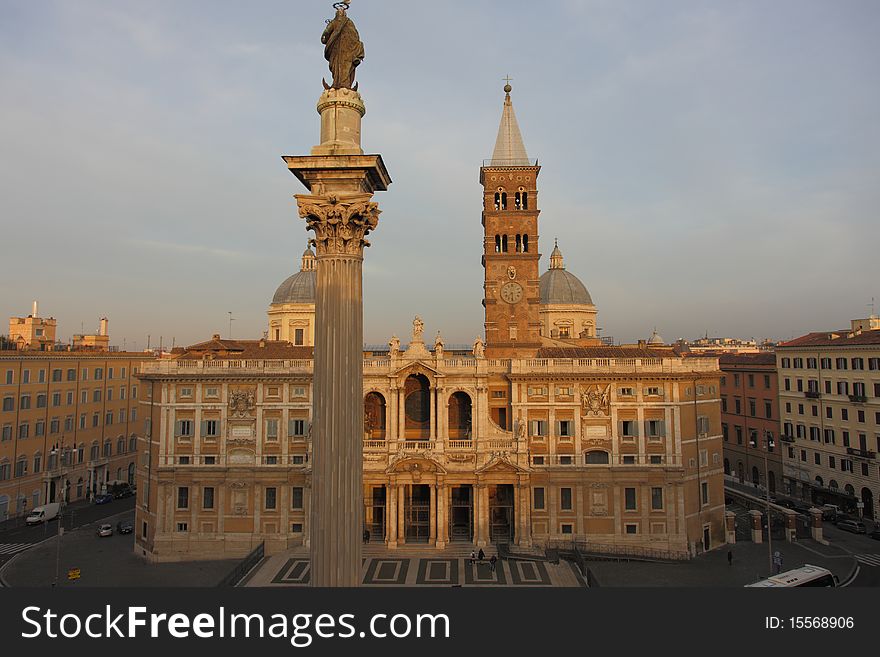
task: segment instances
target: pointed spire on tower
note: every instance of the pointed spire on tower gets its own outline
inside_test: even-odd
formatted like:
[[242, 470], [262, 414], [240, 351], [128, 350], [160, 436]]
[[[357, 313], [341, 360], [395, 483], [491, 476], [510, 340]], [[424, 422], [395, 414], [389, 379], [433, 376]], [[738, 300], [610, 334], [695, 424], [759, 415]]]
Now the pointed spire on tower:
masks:
[[510, 96], [511, 86], [507, 77], [507, 83], [504, 87], [505, 95], [501, 121], [491, 162], [491, 166], [531, 166], [529, 161], [512, 104]]
[[550, 269], [564, 269], [563, 259], [563, 255], [558, 247], [558, 240], [554, 237], [554, 248], [550, 256]]

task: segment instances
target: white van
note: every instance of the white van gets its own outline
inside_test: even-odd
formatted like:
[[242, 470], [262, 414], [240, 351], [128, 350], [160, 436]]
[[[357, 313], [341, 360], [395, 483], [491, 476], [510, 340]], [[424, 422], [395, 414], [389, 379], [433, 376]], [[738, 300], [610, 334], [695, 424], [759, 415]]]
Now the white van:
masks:
[[36, 507], [33, 509], [26, 519], [26, 524], [31, 525], [39, 524], [43, 522], [47, 522], [57, 517], [60, 509], [60, 504], [56, 502]]

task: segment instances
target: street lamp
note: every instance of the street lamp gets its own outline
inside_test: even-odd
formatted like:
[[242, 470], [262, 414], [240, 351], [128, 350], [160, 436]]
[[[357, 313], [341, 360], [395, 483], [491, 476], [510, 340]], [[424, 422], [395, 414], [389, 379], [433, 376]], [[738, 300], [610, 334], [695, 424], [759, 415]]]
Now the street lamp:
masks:
[[[764, 463], [766, 512], [768, 535], [768, 554], [770, 566], [770, 572], [773, 573], [774, 564], [773, 560], [772, 539], [772, 532], [770, 510], [770, 497], [769, 484], [768, 461], [768, 451], [775, 447], [772, 437], [768, 437], [766, 429], [764, 431], [763, 459]], [[749, 441], [751, 447], [758, 448], [757, 437]]]
[[56, 550], [56, 567], [55, 576], [52, 587], [56, 586], [60, 575], [60, 555], [63, 530], [63, 520], [64, 504], [67, 492], [64, 482], [63, 462], [64, 456], [64, 436], [62, 433], [60, 444], [56, 443], [53, 447], [50, 453], [56, 456], [59, 470], [59, 483], [56, 492], [60, 490], [57, 539]]

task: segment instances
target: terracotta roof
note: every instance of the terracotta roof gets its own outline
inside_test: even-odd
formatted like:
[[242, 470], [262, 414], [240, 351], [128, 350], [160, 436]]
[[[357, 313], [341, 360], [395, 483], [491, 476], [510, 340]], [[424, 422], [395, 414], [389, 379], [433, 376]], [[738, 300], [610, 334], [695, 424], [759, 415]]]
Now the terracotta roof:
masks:
[[760, 352], [758, 353], [726, 353], [719, 356], [719, 363], [722, 365], [728, 364], [757, 365], [776, 365], [776, 355], [772, 352]]
[[669, 349], [656, 349], [637, 347], [615, 346], [599, 346], [595, 347], [545, 347], [538, 350], [537, 358], [579, 359], [602, 358], [679, 358], [678, 354]]
[[215, 337], [211, 340], [187, 347], [185, 353], [179, 356], [178, 360], [200, 360], [206, 356], [217, 359], [241, 359], [296, 360], [313, 358], [313, 347], [296, 346], [286, 341], [254, 340], [228, 340]]
[[778, 345], [778, 347], [822, 347], [826, 346], [839, 347], [869, 345], [880, 345], [880, 329], [870, 330], [864, 330], [854, 335], [850, 329], [836, 331], [813, 332]]

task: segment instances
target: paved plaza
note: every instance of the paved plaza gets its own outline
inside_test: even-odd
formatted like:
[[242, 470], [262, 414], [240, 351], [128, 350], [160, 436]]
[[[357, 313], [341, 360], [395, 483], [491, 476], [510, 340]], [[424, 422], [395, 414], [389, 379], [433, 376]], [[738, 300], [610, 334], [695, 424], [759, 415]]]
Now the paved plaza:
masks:
[[[494, 587], [582, 587], [586, 584], [575, 566], [565, 560], [558, 563], [523, 560], [498, 560], [493, 570], [488, 559], [494, 552], [487, 553], [484, 562], [471, 563], [470, 556], [471, 546], [437, 550], [432, 548], [388, 550], [381, 546], [366, 546], [362, 563], [362, 582], [363, 586]], [[274, 587], [309, 586], [310, 564], [307, 550], [300, 548], [269, 557], [241, 585], [251, 587]]]

